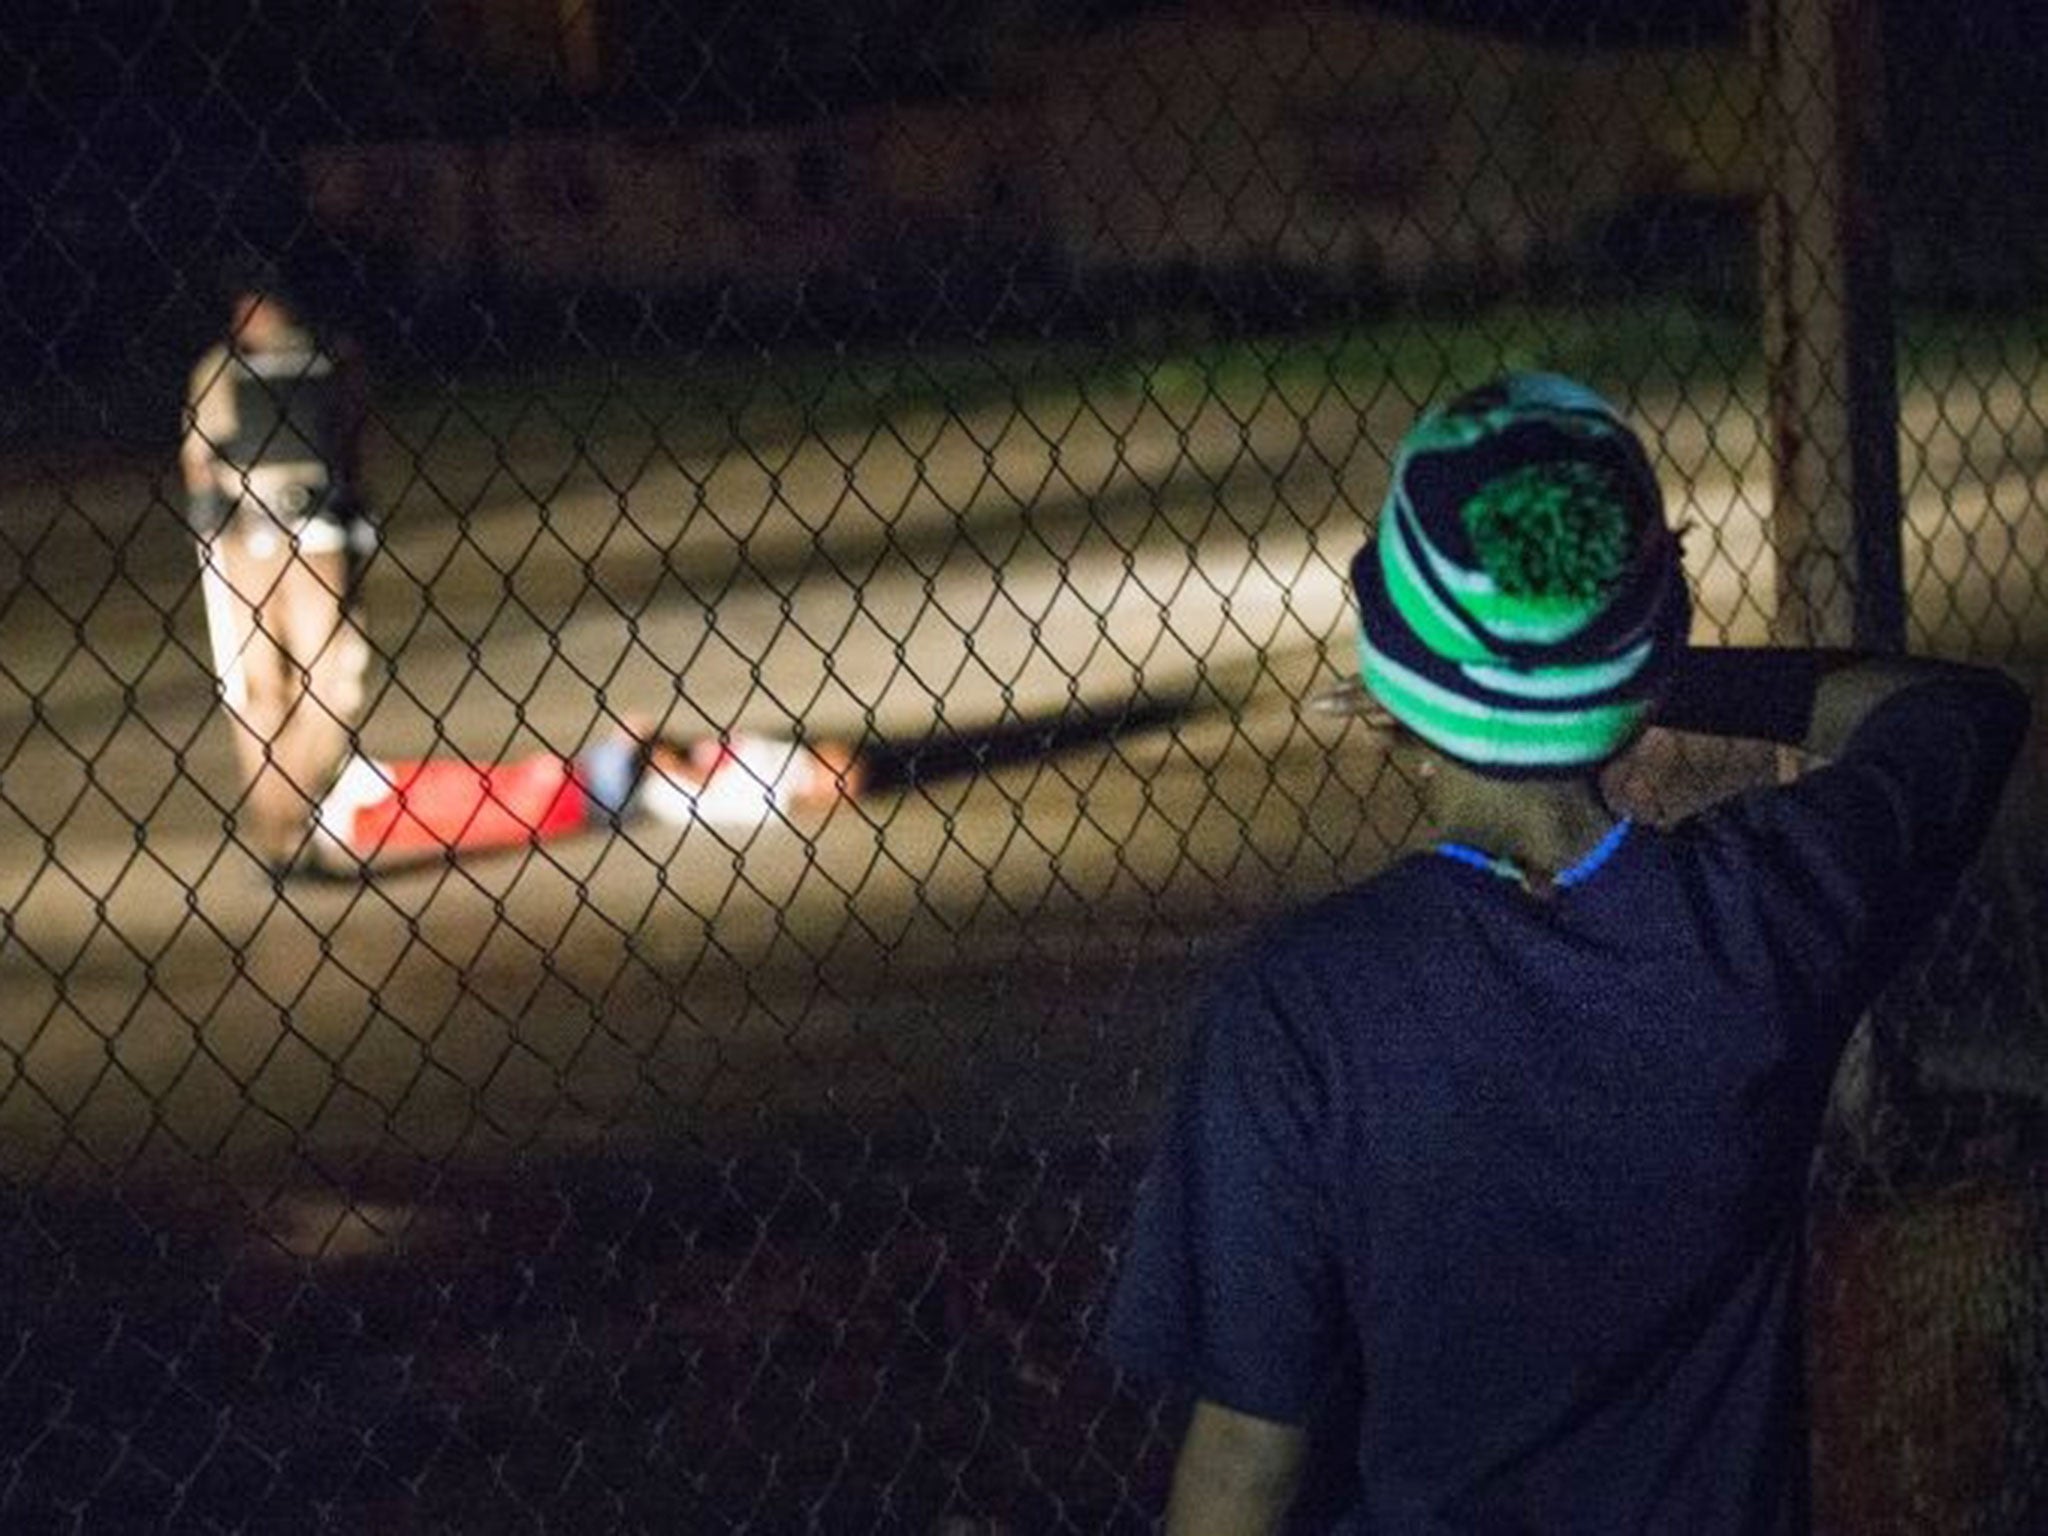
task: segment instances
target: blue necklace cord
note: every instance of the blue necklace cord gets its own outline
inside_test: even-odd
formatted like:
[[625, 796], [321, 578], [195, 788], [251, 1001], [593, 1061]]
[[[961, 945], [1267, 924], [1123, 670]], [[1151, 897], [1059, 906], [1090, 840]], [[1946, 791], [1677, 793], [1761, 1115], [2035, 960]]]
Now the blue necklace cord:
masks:
[[[1571, 888], [1585, 883], [1614, 856], [1632, 829], [1634, 818], [1624, 816], [1611, 827], [1594, 847], [1578, 860], [1555, 874], [1550, 883], [1557, 888]], [[1454, 861], [1521, 885], [1526, 889], [1532, 888], [1527, 873], [1514, 861], [1465, 844], [1443, 840], [1434, 846], [1435, 852]]]

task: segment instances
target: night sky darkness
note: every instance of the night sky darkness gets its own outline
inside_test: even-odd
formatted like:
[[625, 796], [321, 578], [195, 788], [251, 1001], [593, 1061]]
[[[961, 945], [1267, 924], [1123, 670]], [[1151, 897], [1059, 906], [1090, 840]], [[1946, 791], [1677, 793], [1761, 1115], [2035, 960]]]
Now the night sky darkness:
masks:
[[[1200, 8], [1139, 0], [960, 0], [936, 6], [900, 0], [711, 0], [607, 0], [600, 11], [608, 49], [624, 68], [597, 100], [561, 103], [469, 71], [433, 19], [483, 7], [480, 0], [86, 0], [78, 7], [15, 7], [0, 28], [0, 131], [17, 144], [76, 131], [167, 132], [203, 139], [313, 138], [436, 127], [456, 132], [592, 114], [680, 124], [805, 113], [861, 101], [972, 91], [1002, 47], [1056, 41], [1128, 15]], [[1965, 8], [1932, 0], [1892, 0], [1886, 7], [1895, 59], [1910, 60], [1954, 112], [1989, 94], [2012, 113], [2012, 127], [2042, 121], [2040, 64], [2028, 0], [1975, 0]], [[1743, 0], [1387, 0], [1377, 10], [1561, 46], [1741, 42]]]

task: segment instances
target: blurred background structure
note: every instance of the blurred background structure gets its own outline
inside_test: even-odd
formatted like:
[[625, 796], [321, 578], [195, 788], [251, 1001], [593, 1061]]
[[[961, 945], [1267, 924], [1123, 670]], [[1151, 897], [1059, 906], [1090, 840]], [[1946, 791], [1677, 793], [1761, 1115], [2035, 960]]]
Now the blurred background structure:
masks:
[[[1623, 405], [1651, 445], [1688, 543], [1703, 643], [1881, 633], [2041, 679], [2048, 654], [2048, 75], [2027, 6], [1902, 0], [1391, 0], [1386, 4], [821, 0], [101, 0], [0, 23], [0, 1529], [1126, 1532], [1158, 1509], [1176, 1409], [1111, 1380], [1087, 1340], [1200, 968], [1259, 918], [1413, 848], [1416, 799], [1368, 734], [1302, 712], [1351, 663], [1345, 564], [1376, 516], [1389, 449], [1419, 407], [1511, 365], [1578, 372]], [[272, 882], [233, 831], [237, 794], [174, 463], [182, 388], [224, 317], [226, 275], [256, 257], [363, 344], [374, 383], [363, 478], [383, 535], [364, 582], [376, 667], [364, 749], [399, 758], [571, 753], [625, 720], [865, 741], [879, 772], [862, 799], [749, 827], [628, 828], [356, 883]], [[1941, 935], [1860, 1038], [1820, 1167], [1811, 1294], [1820, 1516], [1839, 1533], [2048, 1530], [2047, 781], [2035, 742], [1995, 849]], [[1773, 758], [1653, 736], [1615, 779], [1651, 815], [1775, 770]]]

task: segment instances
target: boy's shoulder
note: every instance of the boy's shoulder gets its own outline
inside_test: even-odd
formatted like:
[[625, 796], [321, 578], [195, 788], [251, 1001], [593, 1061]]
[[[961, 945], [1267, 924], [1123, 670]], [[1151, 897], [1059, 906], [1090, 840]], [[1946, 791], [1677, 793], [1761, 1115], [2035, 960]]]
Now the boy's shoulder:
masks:
[[1417, 944], [1427, 945], [1442, 932], [1444, 885], [1435, 855], [1415, 852], [1367, 878], [1288, 911], [1256, 929], [1244, 944], [1244, 956], [1255, 964], [1282, 970], [1317, 970], [1335, 964], [1349, 971], [1370, 970]]

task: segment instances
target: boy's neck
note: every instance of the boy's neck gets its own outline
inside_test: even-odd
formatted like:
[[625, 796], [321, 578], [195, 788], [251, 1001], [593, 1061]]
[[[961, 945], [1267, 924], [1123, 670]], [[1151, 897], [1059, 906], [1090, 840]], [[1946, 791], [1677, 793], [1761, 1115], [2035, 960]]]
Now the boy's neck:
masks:
[[1532, 876], [1546, 876], [1566, 868], [1591, 852], [1618, 819], [1607, 806], [1593, 776], [1532, 780], [1489, 779], [1451, 762], [1440, 762], [1425, 792], [1427, 808], [1443, 840], [1465, 844], [1513, 863]]

